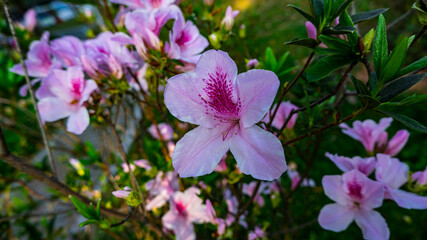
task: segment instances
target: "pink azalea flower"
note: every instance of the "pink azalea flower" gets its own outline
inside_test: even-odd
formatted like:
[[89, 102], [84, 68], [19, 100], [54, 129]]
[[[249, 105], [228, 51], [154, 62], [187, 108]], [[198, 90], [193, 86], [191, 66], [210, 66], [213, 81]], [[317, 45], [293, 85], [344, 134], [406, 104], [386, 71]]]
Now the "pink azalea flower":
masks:
[[372, 120], [369, 119], [362, 122], [360, 121], [355, 121], [353, 124], [353, 128], [350, 128], [347, 124], [343, 123], [339, 125], [343, 130], [343, 134], [344, 133], [348, 135], [354, 139], [360, 141], [368, 152], [373, 152], [376, 143], [379, 139], [381, 134], [388, 128], [393, 120], [392, 118], [384, 118], [380, 120], [379, 124], [377, 124]]
[[[51, 57], [51, 53], [49, 45], [49, 32], [44, 32], [41, 39], [38, 41], [33, 41], [30, 46], [27, 55], [27, 59], [25, 60], [26, 68], [27, 66], [29, 76], [32, 77], [44, 78], [49, 74], [52, 68], [57, 67]], [[21, 64], [16, 64], [9, 70], [12, 72], [24, 76], [24, 71]]]
[[175, 59], [181, 60], [185, 62], [196, 64], [200, 57], [200, 53], [207, 47], [210, 45], [207, 39], [201, 35], [197, 27], [190, 21], [185, 22], [185, 20], [182, 14], [178, 14], [178, 18], [175, 20], [172, 31], [170, 33], [170, 42], [165, 44], [165, 50], [170, 58]]
[[[252, 181], [252, 182], [248, 184], [244, 183], [243, 186], [243, 193], [249, 196], [252, 196], [255, 190], [257, 183], [256, 181]], [[261, 185], [256, 195], [255, 196], [254, 201], [261, 207], [263, 207], [265, 203], [264, 200], [263, 196], [260, 194], [263, 193], [263, 189], [261, 189]], [[263, 188], [265, 186], [264, 184]]]
[[132, 190], [127, 186], [122, 190], [113, 191], [112, 194], [116, 197], [125, 199], [128, 198]]
[[234, 23], [234, 19], [236, 18], [240, 11], [239, 10], [235, 10], [233, 11], [231, 6], [228, 6], [226, 10], [225, 16], [222, 21], [221, 24], [221, 26], [223, 26], [225, 30], [230, 31], [232, 28]]
[[144, 159], [139, 159], [141, 160], [135, 160], [134, 163], [135, 166], [142, 168], [148, 171], [152, 168], [150, 162], [148, 160]]
[[143, 9], [139, 9], [127, 14], [125, 21], [125, 25], [128, 30], [132, 36], [134, 40], [135, 45], [138, 51], [142, 57], [146, 57], [147, 46], [156, 50], [160, 50], [161, 46], [159, 37], [158, 36], [161, 29], [168, 20], [173, 19], [177, 19], [178, 15], [182, 15], [181, 11], [178, 7], [174, 5], [170, 5], [169, 7], [162, 8], [149, 11]]
[[250, 59], [247, 64], [246, 66], [248, 69], [255, 68], [259, 66], [259, 61], [256, 59]]
[[399, 130], [393, 137], [390, 141], [387, 141], [388, 135], [386, 131], [381, 134], [377, 144], [377, 148], [379, 148], [380, 152], [383, 152], [388, 155], [393, 156], [397, 155], [405, 145], [407, 143], [409, 136], [409, 132], [406, 130]]
[[413, 193], [405, 191], [398, 189], [408, 181], [409, 175], [409, 167], [404, 163], [395, 158], [391, 158], [389, 155], [381, 154], [377, 154], [377, 162], [375, 175], [377, 180], [385, 184], [385, 198], [394, 200], [400, 207], [408, 209], [427, 209], [427, 197], [419, 196]]
[[338, 232], [345, 230], [350, 224], [354, 220], [361, 230], [365, 239], [374, 240], [389, 239], [390, 233], [386, 221], [378, 212], [372, 209], [382, 206], [384, 194], [384, 184], [371, 180], [365, 175], [355, 169], [341, 175], [323, 176], [322, 183], [326, 195], [337, 203], [325, 205], [320, 212], [318, 220], [322, 228], [333, 231]]
[[147, 204], [146, 207], [147, 210], [151, 210], [162, 206], [169, 200], [171, 196], [175, 191], [179, 190], [179, 185], [176, 173], [172, 172], [167, 172], [163, 178], [163, 172], [160, 171], [157, 175], [155, 179], [150, 181], [146, 183], [145, 187], [150, 193], [153, 198], [150, 199]]
[[347, 172], [351, 170], [356, 169], [368, 176], [372, 173], [375, 168], [376, 162], [374, 157], [364, 158], [358, 157], [358, 156], [351, 158], [346, 157], [337, 155], [337, 154], [333, 155], [329, 153], [324, 154], [333, 162], [334, 162], [337, 167], [344, 172]]
[[160, 136], [161, 136], [163, 141], [168, 141], [172, 139], [173, 137], [174, 132], [172, 127], [169, 124], [165, 123], [159, 123], [158, 126], [160, 133], [158, 132], [156, 127], [154, 124], [152, 125], [148, 128], [148, 132], [156, 139], [160, 140]]
[[223, 172], [227, 170], [226, 160], [227, 156], [227, 154], [225, 154], [221, 159], [219, 163], [215, 168], [214, 171], [219, 172]]
[[65, 67], [76, 66], [81, 66], [82, 64], [80, 57], [85, 54], [85, 49], [82, 41], [74, 36], [64, 36], [64, 37], [56, 39], [51, 42], [50, 47], [52, 53], [54, 57], [58, 59]]
[[170, 157], [172, 157], [173, 152], [175, 149], [176, 145], [173, 141], [169, 141], [167, 144], [167, 146], [168, 152]]
[[[292, 102], [287, 101], [283, 101], [279, 106], [279, 108], [275, 117], [272, 123], [272, 126], [278, 129], [281, 129], [287, 119], [292, 111], [297, 109], [299, 108], [291, 103]], [[298, 116], [297, 114], [293, 114], [293, 115], [287, 124], [286, 128], [291, 130], [294, 126], [296, 122]], [[269, 115], [268, 113], [263, 120], [263, 122], [268, 123], [270, 122], [270, 116], [274, 113], [269, 111]], [[273, 111], [276, 107], [276, 103], [273, 107]]]
[[200, 190], [193, 187], [188, 189], [184, 192], [177, 192], [173, 194], [170, 204], [170, 209], [162, 218], [163, 225], [168, 229], [170, 229], [174, 231], [177, 240], [184, 239], [188, 240], [192, 239], [196, 239], [193, 223], [198, 223], [207, 222], [208, 220], [206, 213], [206, 206], [202, 204], [202, 200], [196, 195], [200, 193]]
[[315, 185], [315, 183], [313, 179], [303, 179], [301, 183], [300, 184], [301, 178], [301, 177], [298, 171], [297, 170], [289, 169], [287, 172], [288, 175], [291, 180], [291, 189], [294, 190], [295, 190], [299, 183], [301, 187], [314, 187]]
[[415, 182], [419, 185], [426, 185], [427, 183], [427, 167], [424, 171], [420, 171], [413, 173], [411, 177], [413, 181], [417, 181]]
[[127, 49], [126, 44], [132, 42], [132, 38], [123, 33], [119, 33], [103, 32], [94, 39], [87, 40], [84, 44], [86, 51], [86, 55], [82, 57], [83, 65], [85, 70], [89, 75], [97, 77], [102, 76], [108, 77], [113, 76], [117, 79], [121, 79], [123, 75], [127, 70], [127, 68], [134, 68], [137, 62], [131, 52]]
[[156, 9], [169, 6], [175, 2], [175, 0], [111, 0], [112, 3], [115, 3], [125, 5], [132, 9], [141, 8], [147, 9], [150, 10]]
[[219, 236], [223, 235], [225, 232], [226, 225], [225, 224], [225, 220], [220, 218], [217, 218], [215, 210], [210, 200], [206, 200], [206, 210], [207, 222], [209, 222], [215, 225], [218, 225], [217, 234], [218, 232]]
[[263, 229], [262, 229], [258, 226], [256, 226], [254, 231], [249, 232], [248, 239], [249, 240], [261, 239], [265, 237], [265, 233]]
[[[234, 223], [235, 219], [235, 215], [237, 214], [238, 208], [238, 201], [236, 197], [232, 195], [231, 191], [228, 189], [227, 188], [224, 192], [224, 197], [227, 205], [228, 213], [225, 220], [225, 224], [226, 226], [230, 226]], [[245, 214], [242, 214], [239, 220], [239, 225], [244, 226], [242, 227], [247, 228], [248, 226], [245, 220], [244, 215]]]
[[37, 24], [37, 14], [35, 10], [33, 9], [29, 9], [24, 15], [24, 22], [25, 26], [29, 32], [32, 32], [35, 28]]
[[200, 126], [186, 134], [177, 144], [172, 157], [173, 166], [182, 177], [198, 176], [211, 173], [224, 155], [229, 149], [234, 156], [241, 171], [258, 179], [267, 180], [277, 179], [287, 169], [283, 149], [279, 140], [272, 134], [255, 125], [267, 112], [275, 97], [279, 84], [277, 76], [273, 72], [262, 70], [253, 70], [237, 75], [237, 66], [226, 52], [210, 50], [202, 54], [194, 72], [180, 74], [168, 80], [165, 91], [165, 103], [171, 114], [183, 121], [195, 124]]
[[88, 127], [90, 120], [88, 111], [84, 104], [89, 98], [92, 92], [97, 89], [96, 83], [92, 80], [85, 80], [81, 67], [69, 67], [66, 71], [60, 70], [53, 70], [51, 74], [45, 79], [44, 83], [52, 95], [39, 100], [38, 106], [42, 120], [47, 122], [51, 122], [68, 117], [67, 126], [67, 131], [77, 134], [81, 134]]

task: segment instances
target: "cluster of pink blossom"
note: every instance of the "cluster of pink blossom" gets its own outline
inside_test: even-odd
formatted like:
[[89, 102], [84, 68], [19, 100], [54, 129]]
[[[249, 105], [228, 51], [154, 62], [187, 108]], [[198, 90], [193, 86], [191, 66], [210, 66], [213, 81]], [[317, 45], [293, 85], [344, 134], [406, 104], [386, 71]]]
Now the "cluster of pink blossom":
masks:
[[[392, 118], [384, 118], [377, 124], [373, 120], [355, 121], [352, 128], [345, 124], [340, 125], [344, 133], [361, 142], [370, 156], [365, 158], [357, 156], [352, 158], [326, 153], [327, 157], [334, 162], [337, 167], [345, 173], [343, 175], [323, 176], [322, 183], [326, 195], [336, 203], [326, 205], [322, 208], [318, 220], [321, 226], [326, 229], [337, 232], [345, 230], [353, 220], [361, 228], [364, 239], [387, 239], [391, 236], [385, 219], [374, 209], [380, 207], [385, 199], [393, 200], [398, 206], [408, 209], [427, 209], [427, 197], [420, 196], [412, 192], [405, 191], [400, 189], [405, 183], [412, 184], [414, 180], [419, 186], [427, 183], [425, 176], [427, 171], [414, 173], [411, 180], [408, 165], [393, 156], [400, 152], [409, 137], [409, 133], [405, 130], [399, 130], [391, 140], [387, 142], [387, 134], [385, 130], [392, 122]], [[368, 178], [375, 170], [375, 181]]]

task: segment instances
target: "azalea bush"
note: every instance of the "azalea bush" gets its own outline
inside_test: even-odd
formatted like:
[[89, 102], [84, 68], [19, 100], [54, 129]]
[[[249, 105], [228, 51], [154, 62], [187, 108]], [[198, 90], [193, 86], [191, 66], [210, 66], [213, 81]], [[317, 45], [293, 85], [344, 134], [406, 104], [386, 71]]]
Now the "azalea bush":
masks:
[[[400, 239], [406, 237], [422, 239], [427, 233], [420, 223], [427, 221], [427, 165], [425, 104], [427, 99], [422, 83], [427, 65], [425, 38], [427, 11], [426, 0], [417, 0], [401, 16], [391, 9], [393, 19], [388, 18], [388, 5], [357, 12], [357, 0], [309, 0], [287, 5], [278, 4], [273, 7], [296, 18], [289, 28], [298, 28], [293, 39], [284, 33], [272, 42], [262, 41], [259, 18], [262, 3], [255, 3], [252, 10], [247, 8], [248, 1], [111, 0], [107, 1], [70, 1], [76, 14], [75, 24], [92, 26], [83, 36], [61, 35], [38, 26], [39, 8], [30, 9], [25, 14], [17, 15], [13, 5], [3, 2], [1, 65], [2, 86], [0, 134], [0, 202], [4, 207], [0, 211], [0, 238], [47, 239], [225, 239]], [[413, 29], [412, 33], [393, 31], [395, 25]], [[412, 16], [414, 23], [401, 23]]]

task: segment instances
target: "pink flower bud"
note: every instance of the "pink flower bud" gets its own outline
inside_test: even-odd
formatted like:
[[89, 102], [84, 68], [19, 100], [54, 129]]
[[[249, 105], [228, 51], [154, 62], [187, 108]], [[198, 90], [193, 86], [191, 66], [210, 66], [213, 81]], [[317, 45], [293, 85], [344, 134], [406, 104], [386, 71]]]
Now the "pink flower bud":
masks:
[[24, 15], [24, 21], [25, 27], [26, 27], [28, 31], [32, 32], [35, 28], [37, 24], [37, 14], [35, 10], [33, 9], [29, 9]]
[[108, 64], [112, 75], [117, 79], [121, 79], [123, 75], [123, 70], [121, 65], [113, 55], [110, 55]]
[[127, 186], [122, 190], [113, 191], [112, 194], [116, 197], [125, 199], [128, 198], [132, 190]]
[[233, 11], [231, 6], [228, 6], [226, 10], [226, 12], [225, 16], [222, 21], [221, 24], [224, 28], [225, 30], [229, 31], [232, 29], [234, 22], [235, 17], [239, 14], [239, 10], [237, 10]]

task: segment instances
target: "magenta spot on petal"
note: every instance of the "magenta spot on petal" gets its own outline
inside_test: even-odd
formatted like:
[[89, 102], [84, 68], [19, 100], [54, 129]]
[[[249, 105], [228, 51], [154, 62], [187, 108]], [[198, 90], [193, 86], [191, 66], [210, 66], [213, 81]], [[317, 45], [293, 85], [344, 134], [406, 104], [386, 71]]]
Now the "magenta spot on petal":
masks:
[[71, 91], [74, 96], [74, 100], [73, 102], [77, 101], [77, 102], [81, 99], [82, 95], [81, 89], [82, 89], [81, 83], [82, 85], [82, 83], [80, 79], [72, 79], [71, 82], [72, 87]]
[[348, 185], [349, 195], [354, 198], [359, 200], [363, 198], [362, 191], [362, 185], [359, 183], [355, 181], [351, 182], [349, 182]]
[[153, 7], [154, 8], [159, 8], [161, 6], [162, 2], [162, 0], [150, 0], [151, 4]]
[[186, 215], [185, 208], [185, 206], [180, 202], [178, 202], [175, 204], [175, 208], [180, 215]]
[[191, 35], [187, 32], [185, 31], [186, 30], [182, 31], [180, 37], [179, 35], [179, 39], [178, 37], [175, 42], [181, 47], [186, 43], [191, 40]]
[[203, 98], [199, 93], [199, 95], [206, 110], [206, 114], [212, 115], [215, 119], [223, 123], [234, 122], [238, 122], [241, 109], [241, 103], [239, 98], [237, 102], [233, 101], [233, 87], [231, 81], [227, 81], [227, 73], [223, 73], [219, 67], [214, 74], [209, 74], [209, 79], [203, 79], [207, 86], [203, 89], [206, 93], [207, 99]]

